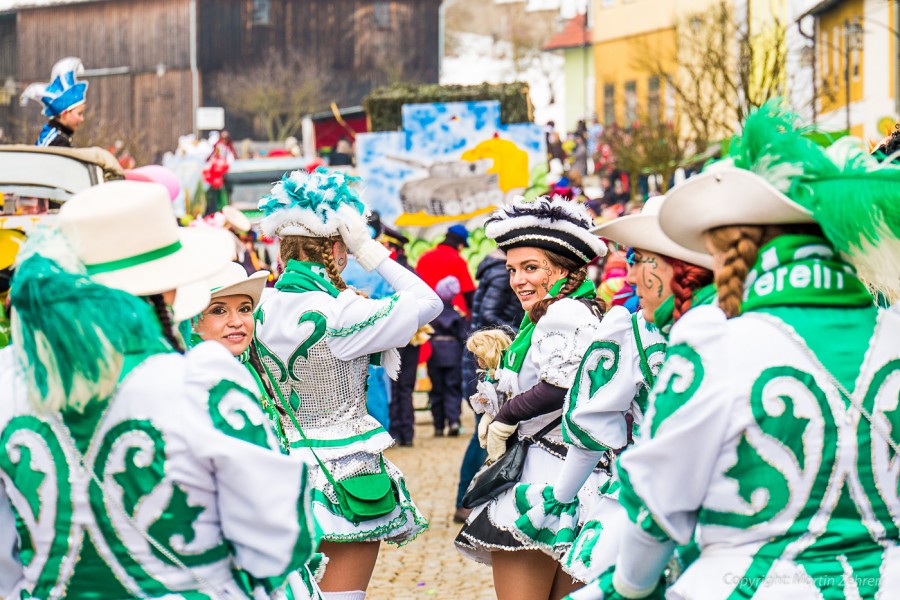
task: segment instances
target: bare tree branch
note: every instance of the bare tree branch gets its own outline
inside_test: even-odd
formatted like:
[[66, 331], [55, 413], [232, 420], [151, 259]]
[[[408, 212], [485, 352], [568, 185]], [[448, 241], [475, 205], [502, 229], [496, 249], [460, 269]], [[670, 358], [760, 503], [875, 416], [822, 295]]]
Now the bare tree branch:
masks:
[[695, 152], [704, 152], [709, 144], [731, 134], [752, 109], [783, 93], [786, 82], [786, 25], [774, 14], [763, 31], [751, 32], [747, 22], [736, 17], [730, 2], [720, 0], [704, 11], [688, 15], [675, 24], [676, 48], [669, 56], [640, 53], [636, 66], [666, 81], [674, 95], [677, 112], [683, 120], [685, 137], [693, 144]]
[[326, 108], [329, 96], [325, 79], [315, 66], [296, 52], [276, 52], [272, 50], [261, 64], [222, 74], [217, 79], [215, 86], [226, 108], [253, 120], [270, 141], [281, 140], [300, 131], [302, 118], [307, 114]]

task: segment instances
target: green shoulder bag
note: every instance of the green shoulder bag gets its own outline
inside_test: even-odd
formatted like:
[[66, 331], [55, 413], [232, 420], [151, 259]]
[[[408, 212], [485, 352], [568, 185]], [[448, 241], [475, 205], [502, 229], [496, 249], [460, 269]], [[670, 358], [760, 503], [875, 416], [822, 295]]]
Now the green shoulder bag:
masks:
[[389, 514], [398, 506], [398, 494], [395, 484], [387, 472], [383, 455], [380, 455], [380, 472], [360, 475], [343, 479], [339, 481], [334, 478], [323, 462], [317, 455], [306, 437], [289, 404], [285, 401], [280, 388], [272, 376], [267, 366], [263, 363], [267, 375], [279, 399], [284, 410], [288, 415], [328, 480], [332, 484], [343, 516], [357, 526], [362, 522], [379, 518]]

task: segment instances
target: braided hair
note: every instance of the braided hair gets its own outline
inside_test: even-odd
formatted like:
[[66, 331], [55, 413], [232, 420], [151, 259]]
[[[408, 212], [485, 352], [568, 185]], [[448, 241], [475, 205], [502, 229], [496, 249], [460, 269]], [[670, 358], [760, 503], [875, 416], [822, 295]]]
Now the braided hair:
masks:
[[673, 322], [677, 322], [692, 306], [693, 300], [693, 292], [713, 282], [714, 276], [712, 271], [699, 266], [666, 256], [665, 260], [670, 264], [673, 270], [673, 274], [670, 284], [674, 298]]
[[[543, 250], [551, 264], [560, 269], [568, 271], [567, 281], [555, 296], [545, 298], [537, 302], [529, 312], [529, 318], [535, 325], [544, 316], [551, 305], [557, 301], [566, 297], [575, 292], [587, 278], [587, 266], [578, 264], [573, 260], [550, 251]], [[595, 304], [599, 314], [603, 314], [606, 308], [605, 303], [598, 299], [591, 299], [591, 303]]]
[[342, 278], [334, 259], [332, 249], [335, 242], [341, 241], [339, 237], [316, 237], [288, 235], [281, 240], [281, 253], [282, 261], [286, 263], [291, 259], [305, 260], [322, 264], [325, 268], [329, 278], [334, 286], [341, 292], [349, 288]]
[[823, 236], [821, 228], [818, 224], [792, 224], [790, 225], [740, 225], [717, 227], [706, 232], [707, 238], [715, 250], [723, 255], [722, 267], [715, 276], [719, 305], [728, 318], [741, 315], [746, 276], [757, 260], [760, 247], [779, 236], [787, 234], [799, 234]]
[[251, 342], [249, 348], [249, 355], [248, 362], [253, 369], [257, 374], [268, 396], [274, 404], [279, 414], [283, 413], [283, 409], [278, 401], [279, 396], [276, 394], [276, 390], [272, 387], [272, 383], [258, 353], [258, 346], [255, 337]]
[[173, 320], [170, 311], [161, 293], [146, 297], [154, 309], [156, 317], [161, 327], [163, 335], [175, 351], [183, 354], [185, 350], [182, 342], [177, 332], [176, 325]]

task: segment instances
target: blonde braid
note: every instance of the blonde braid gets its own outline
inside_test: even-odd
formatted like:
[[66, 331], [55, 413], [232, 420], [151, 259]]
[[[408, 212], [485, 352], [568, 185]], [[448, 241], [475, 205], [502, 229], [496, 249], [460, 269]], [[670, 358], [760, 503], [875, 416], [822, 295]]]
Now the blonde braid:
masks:
[[759, 249], [767, 236], [767, 228], [762, 226], [726, 226], [707, 231], [712, 245], [723, 253], [723, 265], [715, 276], [719, 305], [729, 319], [741, 315], [745, 281], [748, 273], [757, 260]]
[[318, 263], [323, 265], [329, 278], [334, 286], [341, 292], [349, 288], [342, 278], [335, 262], [332, 249], [335, 242], [340, 241], [338, 237], [323, 238], [306, 236], [285, 236], [281, 242], [281, 254], [284, 264], [290, 259], [303, 260]]
[[321, 238], [319, 245], [320, 262], [325, 268], [331, 282], [340, 292], [349, 288], [342, 278], [339, 270], [335, 262], [332, 250], [333, 245], [337, 240], [337, 238]]

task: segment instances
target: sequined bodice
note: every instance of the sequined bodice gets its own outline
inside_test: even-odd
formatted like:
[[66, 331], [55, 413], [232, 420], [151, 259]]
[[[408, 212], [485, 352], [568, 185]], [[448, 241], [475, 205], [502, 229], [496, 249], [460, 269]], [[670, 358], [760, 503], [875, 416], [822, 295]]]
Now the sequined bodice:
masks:
[[329, 348], [323, 337], [308, 349], [308, 357], [299, 356], [290, 364], [288, 379], [280, 384], [281, 391], [289, 401], [295, 417], [308, 436], [312, 430], [330, 429], [339, 430], [344, 434], [358, 433], [358, 424], [362, 421], [367, 421], [366, 388], [369, 359], [368, 355], [347, 361], [338, 359]]

